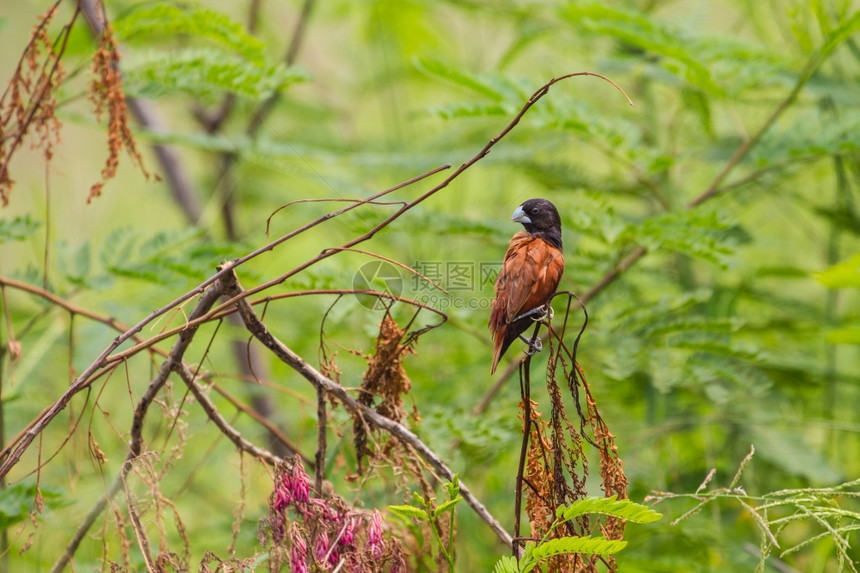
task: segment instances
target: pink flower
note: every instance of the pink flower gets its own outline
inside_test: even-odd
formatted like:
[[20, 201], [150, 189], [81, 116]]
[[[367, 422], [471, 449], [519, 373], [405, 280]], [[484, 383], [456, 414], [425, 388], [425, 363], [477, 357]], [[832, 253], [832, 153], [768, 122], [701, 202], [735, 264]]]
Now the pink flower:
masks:
[[291, 547], [290, 556], [290, 567], [292, 573], [308, 573], [307, 558], [307, 544], [300, 530], [297, 526], [290, 526]]
[[353, 518], [347, 517], [345, 522], [343, 526], [343, 531], [338, 542], [341, 546], [348, 547], [352, 546], [354, 542], [355, 528], [355, 523]]
[[377, 559], [381, 558], [385, 552], [385, 542], [383, 538], [382, 519], [381, 513], [378, 510], [374, 510], [370, 522], [368, 529], [368, 549], [372, 558]]
[[290, 477], [286, 475], [284, 475], [279, 486], [275, 488], [273, 508], [279, 512], [283, 512], [292, 502], [292, 489]]
[[314, 555], [317, 561], [324, 562], [328, 554], [330, 546], [328, 535], [324, 529], [317, 536], [315, 542]]
[[269, 518], [269, 522], [271, 529], [272, 539], [275, 544], [278, 544], [282, 542], [285, 536], [286, 531], [285, 522], [283, 516], [280, 512], [270, 512]]
[[391, 566], [390, 573], [406, 573], [406, 564], [402, 555], [398, 552]]
[[303, 468], [301, 461], [296, 459], [293, 466], [291, 485], [292, 500], [296, 503], [308, 502], [310, 490], [309, 483], [309, 479]]

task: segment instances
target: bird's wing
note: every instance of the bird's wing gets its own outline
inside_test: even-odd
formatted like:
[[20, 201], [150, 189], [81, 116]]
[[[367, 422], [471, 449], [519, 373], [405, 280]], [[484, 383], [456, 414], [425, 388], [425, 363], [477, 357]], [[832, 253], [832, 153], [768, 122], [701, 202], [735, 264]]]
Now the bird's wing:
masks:
[[504, 279], [503, 289], [504, 297], [497, 291], [497, 297], [507, 301], [505, 312], [506, 323], [510, 323], [521, 314], [545, 304], [558, 287], [564, 268], [564, 261], [561, 251], [541, 239], [532, 237], [524, 232], [525, 237], [519, 237], [519, 232], [512, 240], [499, 276]]

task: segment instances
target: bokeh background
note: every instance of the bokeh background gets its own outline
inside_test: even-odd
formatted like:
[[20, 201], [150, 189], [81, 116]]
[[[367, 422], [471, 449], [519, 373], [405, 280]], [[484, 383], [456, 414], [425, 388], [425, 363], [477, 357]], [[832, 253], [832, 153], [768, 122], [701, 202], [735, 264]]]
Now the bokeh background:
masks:
[[[362, 198], [443, 164], [461, 165], [502, 129], [538, 87], [561, 74], [588, 70], [610, 77], [632, 100], [596, 77], [575, 78], [558, 84], [489, 155], [436, 195], [390, 225], [362, 247], [416, 269], [449, 290], [441, 294], [407, 272], [367, 275], [368, 256], [350, 252], [325, 260], [270, 292], [353, 287], [358, 276], [446, 311], [447, 324], [424, 335], [405, 364], [411, 383], [412, 426], [508, 528], [513, 522], [513, 493], [520, 439], [517, 377], [509, 378], [479, 414], [474, 409], [493, 386], [487, 321], [493, 271], [516, 229], [509, 214], [528, 197], [548, 197], [562, 213], [567, 266], [561, 288], [587, 294], [641, 246], [648, 250], [612, 281], [594, 290], [579, 356], [606, 422], [616, 437], [635, 502], [655, 491], [692, 493], [715, 467], [711, 489], [728, 486], [745, 454], [756, 450], [739, 483], [755, 506], [769, 493], [792, 488], [833, 488], [860, 475], [859, 191], [860, 59], [858, 3], [850, 1], [636, 0], [613, 2], [391, 0], [136, 2], [104, 2], [122, 49], [126, 94], [151, 101], [164, 124], [134, 129], [148, 171], [163, 173], [151, 144], [172, 145], [191, 184], [196, 212], [178, 206], [167, 180], [147, 180], [125, 155], [102, 196], [86, 202], [107, 156], [104, 119], [97, 123], [86, 95], [95, 43], [83, 17], [75, 23], [62, 61], [67, 74], [57, 94], [62, 139], [50, 164], [28, 144], [10, 163], [15, 188], [0, 215], [0, 275], [40, 286], [83, 308], [133, 324], [210, 276], [219, 262], [242, 255], [338, 206], [327, 203], [298, 203], [269, 215], [297, 199]], [[157, 368], [142, 355], [78, 400], [44, 433], [41, 458], [60, 452], [37, 476], [48, 505], [32, 522], [29, 518], [38, 452], [33, 447], [9, 476], [3, 507], [9, 570], [41, 570], [52, 564], [125, 456], [132, 403]], [[161, 485], [185, 523], [195, 564], [207, 550], [226, 558], [239, 499], [245, 504], [235, 552], [244, 558], [257, 552], [256, 523], [264, 515], [272, 481], [264, 469], [239, 455], [190, 404], [172, 429], [182, 392], [180, 385], [147, 432], [149, 445], [173, 462]], [[5, 288], [3, 347], [12, 335], [22, 342], [22, 356], [0, 355], [4, 436], [18, 434], [117, 334], [17, 290]], [[760, 560], [761, 526], [728, 495], [678, 525], [669, 524], [695, 504], [689, 497], [663, 501], [661, 523], [627, 528], [628, 547], [618, 556], [621, 571], [753, 571]], [[358, 387], [382, 317], [362, 299], [319, 296], [278, 301], [267, 308], [266, 323], [311, 363], [319, 361], [321, 343], [335, 356], [343, 386]], [[316, 438], [314, 392], [297, 374], [262, 355], [261, 384], [243, 374], [236, 357], [248, 334], [225, 322], [204, 364], [231, 393], [265, 412], [301, 448], [312, 454]], [[773, 527], [781, 544], [763, 570], [808, 571], [856, 570], [857, 483], [821, 502], [848, 511], [839, 523], [851, 545], [840, 558], [833, 536], [813, 517]], [[338, 218], [241, 267], [245, 287], [264, 282], [381, 222], [395, 207], [374, 205]], [[412, 493], [384, 470], [359, 483], [344, 480], [355, 471], [350, 418], [340, 409], [332, 413], [329, 472], [341, 495], [367, 509], [400, 503]], [[6, 84], [47, 1], [23, 0], [0, 5], [0, 76]], [[489, 570], [505, 549], [474, 513], [458, 507], [457, 570]], [[91, 570], [120, 550], [110, 515], [77, 554], [77, 571]], [[265, 430], [219, 396], [212, 396], [245, 436], [265, 444]], [[415, 199], [442, 175], [394, 193], [391, 200]], [[73, 2], [65, 2], [49, 28], [53, 38], [72, 15]], [[217, 126], [202, 120], [225, 104], [230, 111]], [[279, 95], [254, 129], [254, 117], [274, 92]], [[204, 354], [202, 336], [188, 358]], [[107, 458], [95, 462], [94, 442]]]

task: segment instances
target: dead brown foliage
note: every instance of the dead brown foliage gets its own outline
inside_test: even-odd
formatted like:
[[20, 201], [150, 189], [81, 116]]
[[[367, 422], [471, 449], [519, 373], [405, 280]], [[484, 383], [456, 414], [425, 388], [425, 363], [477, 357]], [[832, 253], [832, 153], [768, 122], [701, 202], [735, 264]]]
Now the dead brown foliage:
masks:
[[[412, 345], [403, 342], [407, 329], [401, 329], [387, 311], [380, 324], [375, 354], [368, 358], [368, 368], [364, 375], [358, 401], [367, 406], [372, 406], [375, 397], [382, 399], [374, 408], [379, 414], [394, 421], [401, 422], [405, 419], [407, 414], [403, 407], [403, 397], [412, 387], [403, 365], [403, 356], [414, 352]], [[359, 475], [363, 470], [362, 459], [368, 454], [366, 425], [359, 415], [354, 421], [354, 439]]]
[[[540, 540], [551, 530], [557, 508], [588, 496], [589, 461], [587, 448], [594, 447], [598, 454], [602, 489], [606, 496], [617, 495], [619, 499], [627, 498], [627, 481], [614, 437], [601, 417], [583, 370], [576, 361], [576, 348], [585, 326], [580, 331], [572, 351], [565, 345], [565, 333], [571, 309], [569, 304], [560, 331], [555, 331], [550, 321], [549, 351], [546, 378], [550, 415], [547, 421], [541, 413], [539, 404], [530, 398], [530, 377], [527, 371], [531, 364], [530, 356], [525, 359], [521, 368], [521, 384], [524, 400], [521, 404], [521, 416], [524, 421], [524, 440], [529, 440], [524, 453], [522, 477], [519, 492], [525, 491], [526, 511], [531, 527], [531, 539]], [[621, 539], [625, 522], [615, 519], [585, 515], [556, 528], [551, 537], [603, 535], [609, 539]], [[598, 563], [611, 570], [616, 570], [615, 558], [578, 555], [561, 555], [548, 560], [548, 571], [597, 571]], [[566, 387], [574, 404], [579, 424], [574, 426], [567, 413], [562, 387]], [[585, 397], [585, 412], [580, 403], [580, 395]]]
[[[15, 182], [11, 176], [10, 163], [29, 136], [31, 148], [42, 150], [46, 165], [50, 165], [55, 147], [59, 143], [62, 125], [56, 114], [58, 103], [58, 90], [65, 76], [62, 60], [73, 25], [82, 11], [77, 3], [71, 17], [54, 39], [50, 37], [48, 29], [58, 12], [62, 0], [57, 0], [38, 21], [0, 100], [0, 205], [7, 206]], [[120, 152], [125, 150], [135, 165], [149, 178], [131, 130], [119, 66], [119, 51], [110, 26], [107, 21], [92, 63], [93, 78], [89, 85], [89, 97], [94, 104], [96, 120], [107, 115], [108, 155], [99, 181], [92, 186], [87, 201], [99, 196], [105, 183], [116, 175]]]
[[93, 77], [90, 84], [90, 98], [95, 107], [96, 120], [101, 120], [102, 115], [107, 115], [108, 123], [108, 153], [105, 164], [101, 171], [101, 179], [91, 187], [87, 202], [100, 195], [104, 184], [116, 175], [120, 152], [124, 149], [134, 164], [149, 178], [149, 174], [143, 164], [143, 160], [129, 125], [128, 111], [119, 67], [120, 55], [110, 23], [106, 21], [92, 64]]

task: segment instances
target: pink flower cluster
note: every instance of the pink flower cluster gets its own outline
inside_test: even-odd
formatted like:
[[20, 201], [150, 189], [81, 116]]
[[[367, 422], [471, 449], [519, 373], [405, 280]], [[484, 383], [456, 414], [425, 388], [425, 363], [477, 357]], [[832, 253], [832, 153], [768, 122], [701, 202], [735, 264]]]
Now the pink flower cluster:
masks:
[[[290, 572], [295, 573], [308, 573], [311, 562], [320, 570], [332, 570], [340, 566], [343, 573], [357, 573], [367, 570], [368, 559], [379, 565], [392, 556], [383, 535], [383, 517], [376, 509], [367, 522], [367, 543], [360, 549], [356, 542], [357, 531], [365, 522], [365, 518], [350, 513], [325, 499], [311, 497], [309, 476], [305, 472], [300, 461], [296, 459], [289, 470], [283, 469], [275, 476], [275, 487], [271, 498], [269, 522], [273, 542], [278, 545], [288, 541]], [[400, 572], [405, 571], [405, 563], [398, 552], [390, 570]], [[288, 514], [291, 510], [296, 518], [291, 521]]]
[[308, 501], [310, 492], [309, 479], [300, 462], [296, 461], [293, 465], [292, 471], [289, 473], [284, 472], [280, 478], [280, 482], [275, 489], [273, 506], [276, 511], [281, 512], [285, 511], [290, 505], [303, 503]]

